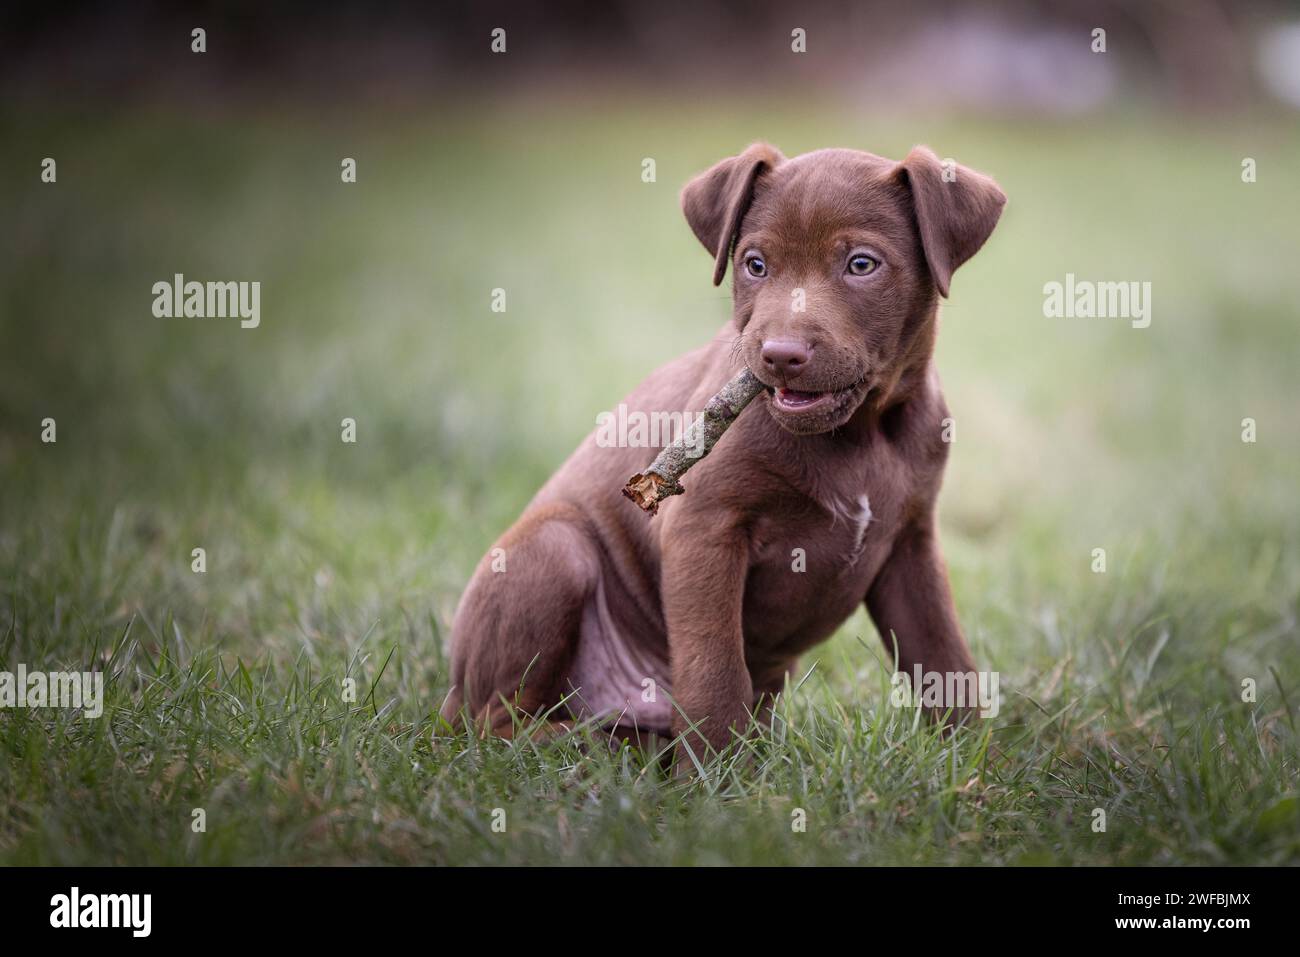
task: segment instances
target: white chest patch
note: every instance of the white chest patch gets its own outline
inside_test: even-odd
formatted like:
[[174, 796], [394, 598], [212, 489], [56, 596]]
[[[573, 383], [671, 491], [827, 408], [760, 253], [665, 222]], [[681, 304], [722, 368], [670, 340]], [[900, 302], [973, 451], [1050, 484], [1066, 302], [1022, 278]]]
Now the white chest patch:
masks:
[[865, 535], [869, 524], [873, 516], [868, 496], [865, 492], [857, 498], [858, 511], [854, 520], [855, 526], [855, 541], [853, 555], [855, 560], [861, 552]]
[[868, 527], [873, 517], [868, 496], [865, 492], [851, 502], [836, 501], [830, 510], [833, 523], [844, 522], [853, 532], [853, 542], [847, 557], [848, 566], [854, 564], [861, 555]]

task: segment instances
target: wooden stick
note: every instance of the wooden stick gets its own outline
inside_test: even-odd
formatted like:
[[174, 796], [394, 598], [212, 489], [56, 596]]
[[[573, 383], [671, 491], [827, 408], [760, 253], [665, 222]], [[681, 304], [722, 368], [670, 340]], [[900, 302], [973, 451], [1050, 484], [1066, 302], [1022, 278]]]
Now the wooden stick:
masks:
[[[728, 382], [707, 404], [700, 419], [687, 428], [677, 440], [663, 449], [647, 469], [632, 476], [622, 490], [623, 494], [652, 516], [657, 513], [659, 501], [685, 491], [679, 480], [693, 466], [704, 458], [747, 405], [766, 387], [747, 368]], [[697, 446], [700, 450], [698, 454], [690, 454]]]

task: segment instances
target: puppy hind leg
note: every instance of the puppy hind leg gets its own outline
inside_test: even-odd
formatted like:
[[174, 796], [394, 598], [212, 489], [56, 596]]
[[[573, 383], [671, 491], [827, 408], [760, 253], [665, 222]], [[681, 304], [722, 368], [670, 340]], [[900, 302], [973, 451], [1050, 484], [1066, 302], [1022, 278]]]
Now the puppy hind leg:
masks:
[[456, 715], [466, 710], [478, 728], [505, 737], [513, 735], [516, 717], [541, 718], [558, 704], [568, 689], [567, 672], [576, 650], [584, 604], [595, 589], [600, 567], [598, 547], [589, 535], [581, 513], [569, 505], [544, 508], [524, 517], [497, 544], [502, 551], [482, 561], [461, 601], [452, 630], [452, 664], [454, 689], [441, 713], [454, 723]]

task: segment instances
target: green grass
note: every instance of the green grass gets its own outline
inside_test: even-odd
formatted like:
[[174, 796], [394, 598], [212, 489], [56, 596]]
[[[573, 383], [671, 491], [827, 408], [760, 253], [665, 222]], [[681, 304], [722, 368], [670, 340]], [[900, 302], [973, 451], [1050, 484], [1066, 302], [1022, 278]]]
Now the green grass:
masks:
[[[856, 110], [592, 100], [489, 105], [452, 115], [154, 108], [108, 116], [41, 111], [5, 114], [0, 209], [0, 668], [102, 669], [109, 679], [105, 716], [92, 722], [67, 711], [0, 710], [0, 863], [1295, 863], [1300, 857], [1297, 709], [1300, 704], [1300, 454], [1296, 257], [1300, 133], [1262, 117], [1209, 128], [1139, 115], [1066, 125], [867, 117]], [[758, 137], [793, 153], [834, 143], [900, 156], [917, 140], [997, 176], [1012, 200], [991, 245], [956, 275], [937, 360], [959, 428], [942, 501], [945, 545], [960, 613], [980, 665], [1001, 672], [1004, 707], [995, 720], [945, 739], [889, 705], [883, 650], [862, 612], [810, 655], [775, 727], [690, 780], [664, 776], [653, 754], [611, 750], [590, 730], [553, 745], [447, 736], [433, 722], [446, 685], [444, 637], [472, 565], [570, 449], [651, 368], [714, 334], [729, 309], [675, 204], [687, 176]], [[150, 285], [179, 271], [194, 278], [261, 280], [263, 326], [152, 317]], [[1042, 318], [1042, 285], [1065, 275], [1153, 282], [1154, 323]], [[38, 183], [39, 157], [58, 158], [58, 184]], [[359, 183], [339, 184], [341, 157], [358, 158]], [[1239, 182], [1243, 155], [1259, 159], [1260, 182]], [[359, 420], [357, 445], [338, 441], [343, 416]], [[39, 443], [43, 417], [58, 420], [58, 443]], [[489, 311], [490, 289], [507, 288], [508, 312]], [[207, 549], [207, 574], [190, 572], [190, 550]], [[1239, 441], [1245, 416], [1258, 420], [1259, 442]], [[657, 158], [657, 183], [640, 182], [645, 157]], [[1095, 547], [1107, 549], [1107, 572], [1090, 571]], [[343, 678], [357, 679], [357, 702], [343, 701]], [[493, 809], [506, 809], [506, 833], [491, 830]], [[207, 811], [206, 833], [190, 830], [197, 807]], [[1257, 701], [1240, 700], [1245, 678], [1257, 682]]]

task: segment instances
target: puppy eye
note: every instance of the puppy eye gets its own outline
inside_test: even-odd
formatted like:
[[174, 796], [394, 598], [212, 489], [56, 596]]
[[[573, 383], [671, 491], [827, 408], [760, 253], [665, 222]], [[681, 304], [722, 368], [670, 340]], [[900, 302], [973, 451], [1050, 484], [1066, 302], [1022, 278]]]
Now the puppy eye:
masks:
[[870, 256], [863, 254], [855, 254], [849, 259], [847, 268], [849, 273], [853, 275], [862, 276], [868, 275], [876, 269], [879, 264], [877, 260]]
[[745, 263], [747, 271], [753, 276], [757, 278], [763, 278], [767, 273], [767, 268], [764, 260], [760, 256], [752, 255], [746, 258]]

